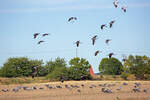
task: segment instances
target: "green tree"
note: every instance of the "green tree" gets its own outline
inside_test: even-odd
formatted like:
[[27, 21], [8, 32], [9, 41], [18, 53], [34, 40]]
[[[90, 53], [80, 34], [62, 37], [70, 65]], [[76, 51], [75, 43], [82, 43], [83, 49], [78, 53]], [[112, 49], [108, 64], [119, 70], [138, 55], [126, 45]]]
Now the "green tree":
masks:
[[122, 73], [123, 69], [122, 63], [117, 59], [115, 58], [103, 58], [100, 63], [99, 68], [100, 73], [108, 75], [120, 75]]
[[6, 77], [14, 77], [27, 76], [31, 75], [32, 71], [32, 67], [36, 65], [41, 66], [42, 62], [43, 61], [39, 61], [35, 60], [31, 61], [27, 58], [25, 57], [20, 57], [18, 58], [9, 58], [7, 62], [5, 63], [4, 64], [2, 68], [1, 69], [1, 76]]
[[125, 66], [129, 69], [130, 73], [135, 75], [137, 79], [144, 79], [145, 77], [145, 75], [150, 74], [150, 58], [146, 56], [141, 56], [135, 55], [137, 56], [130, 55], [124, 64], [124, 66]]
[[55, 61], [50, 60], [50, 61], [47, 62], [45, 66], [47, 70], [47, 73], [50, 73], [54, 71], [55, 69], [55, 68], [59, 67], [58, 68], [62, 67], [66, 67], [67, 63], [66, 65], [66, 62], [64, 58], [59, 58], [58, 56], [55, 60]]
[[56, 67], [53, 71], [46, 76], [47, 79], [54, 80], [59, 80], [62, 75], [63, 75], [65, 79], [66, 81], [68, 76], [65, 75], [67, 75], [66, 71], [67, 73], [67, 68], [65, 67]]
[[91, 77], [89, 73], [89, 69], [90, 65], [88, 61], [86, 59], [82, 58], [81, 59], [77, 57], [78, 58], [74, 58], [69, 61], [70, 68], [69, 66], [68, 71], [68, 78], [72, 80], [77, 80], [86, 79], [90, 79]]
[[[60, 79], [61, 75], [66, 76], [68, 76], [66, 75], [67, 73], [67, 69], [66, 65], [67, 65], [65, 60], [63, 59], [65, 58], [59, 58], [59, 57], [54, 60], [56, 61], [53, 61], [51, 60], [46, 63], [46, 67], [48, 75], [46, 76], [48, 79], [55, 80], [59, 80]], [[64, 78], [68, 79], [66, 77]]]

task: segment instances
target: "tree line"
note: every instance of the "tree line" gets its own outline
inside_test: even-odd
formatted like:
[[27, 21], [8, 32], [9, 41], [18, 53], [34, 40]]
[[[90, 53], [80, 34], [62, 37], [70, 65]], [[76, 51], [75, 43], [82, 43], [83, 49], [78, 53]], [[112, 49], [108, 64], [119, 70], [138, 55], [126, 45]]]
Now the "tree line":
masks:
[[86, 59], [82, 58], [74, 58], [69, 61], [69, 67], [68, 67], [64, 58], [57, 58], [53, 61], [54, 60], [47, 61], [45, 65], [44, 64], [42, 60], [32, 60], [26, 57], [19, 57], [17, 58], [9, 58], [3, 65], [0, 69], [0, 76], [3, 77], [28, 77], [32, 75], [35, 66], [38, 66], [38, 71], [36, 76], [41, 77], [39, 76], [44, 76], [48, 79], [55, 80], [59, 80], [61, 76], [64, 76], [65, 80], [76, 80], [87, 79], [91, 79], [91, 77], [89, 73], [89, 69], [90, 65], [88, 61]]
[[[27, 77], [31, 76], [34, 69], [34, 66], [38, 66], [38, 71], [36, 76], [38, 77], [43, 76], [51, 80], [59, 80], [62, 75], [65, 79], [66, 80], [83, 80], [92, 79], [92, 78], [89, 73], [90, 64], [86, 59], [82, 58], [77, 58], [79, 57], [73, 58], [69, 61], [69, 65], [67, 65], [67, 63], [64, 58], [59, 58], [59, 57], [54, 60], [50, 60], [45, 63], [47, 64], [44, 64], [42, 60], [32, 60], [26, 57], [17, 57], [13, 58], [10, 58], [4, 63], [2, 67], [0, 67], [0, 76], [3, 77]], [[111, 75], [115, 77], [115, 75], [120, 75], [123, 79], [127, 79], [129, 75], [130, 74], [134, 74], [137, 80], [138, 79], [150, 79], [150, 58], [146, 56], [141, 56], [135, 55], [137, 56], [130, 55], [122, 62], [118, 60], [119, 59], [113, 57], [111, 58], [104, 58], [100, 61], [99, 68], [100, 75]]]

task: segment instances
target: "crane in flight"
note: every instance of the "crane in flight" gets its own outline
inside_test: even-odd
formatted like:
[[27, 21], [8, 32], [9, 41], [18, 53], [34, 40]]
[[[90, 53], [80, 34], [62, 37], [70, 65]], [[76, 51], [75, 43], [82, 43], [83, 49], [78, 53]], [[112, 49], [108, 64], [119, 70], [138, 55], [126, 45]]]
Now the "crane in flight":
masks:
[[118, 6], [118, 2], [119, 4], [118, 0], [114, 0], [113, 4], [116, 9]]
[[41, 40], [36, 44], [40, 44], [46, 41]]
[[97, 56], [100, 52], [101, 51], [97, 50], [94, 55]]
[[113, 53], [109, 53], [108, 57], [109, 55], [109, 59], [110, 58], [115, 54]]
[[106, 39], [105, 43], [108, 44], [111, 40], [112, 39]]
[[98, 36], [96, 35], [92, 37], [92, 45], [94, 45], [96, 40]]
[[121, 8], [125, 13], [127, 8], [126, 6], [122, 6]]
[[101, 26], [101, 30], [105, 29], [103, 28], [108, 26], [105, 25], [107, 24], [102, 24]]
[[35, 33], [33, 34], [34, 38], [34, 39], [38, 37], [37, 36], [41, 33]]
[[113, 24], [114, 24], [115, 20], [114, 20], [109, 23], [109, 27], [112, 28]]
[[77, 17], [70, 17], [68, 20], [68, 22], [71, 22], [73, 20], [77, 20]]

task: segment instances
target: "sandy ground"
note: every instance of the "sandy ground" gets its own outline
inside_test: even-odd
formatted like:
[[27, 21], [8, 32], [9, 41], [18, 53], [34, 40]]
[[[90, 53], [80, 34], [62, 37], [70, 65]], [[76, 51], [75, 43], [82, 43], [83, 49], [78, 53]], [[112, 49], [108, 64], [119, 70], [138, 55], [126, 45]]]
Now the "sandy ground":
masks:
[[[56, 82], [44, 83], [38, 84], [40, 83], [34, 84], [29, 84], [11, 85], [0, 85], [0, 100], [150, 100], [150, 81], [140, 81], [141, 85], [140, 88], [141, 92], [137, 92], [137, 93], [132, 92], [133, 87], [135, 82], [137, 82], [138, 81], [133, 81], [125, 82], [129, 84], [125, 86], [125, 85], [121, 84], [126, 81], [69, 81], [64, 83]], [[32, 87], [34, 86], [38, 88], [35, 90], [25, 90], [22, 88], [17, 92], [12, 91], [13, 89], [14, 88], [18, 86], [23, 86]], [[99, 86], [99, 84], [103, 85], [103, 84], [107, 83], [107, 87], [106, 88], [112, 89], [113, 93], [105, 93], [101, 92], [101, 90], [102, 86]], [[62, 86], [62, 88], [49, 89], [44, 85], [47, 84], [48, 84], [55, 87], [59, 85], [60, 86]], [[65, 88], [65, 86], [66, 84], [70, 86], [71, 85], [75, 85], [80, 86], [79, 88], [75, 88], [69, 89]], [[147, 93], [143, 92], [143, 88], [144, 90], [145, 88], [149, 90], [148, 91]], [[7, 92], [3, 92], [2, 89], [9, 89], [9, 91]], [[122, 87], [120, 91], [116, 90], [116, 89], [121, 86]], [[90, 88], [88, 87], [92, 85], [94, 85], [97, 87]], [[108, 84], [115, 84], [115, 86], [109, 86], [108, 88]], [[83, 88], [81, 85], [82, 83], [84, 86]], [[39, 89], [41, 87], [44, 89]]]

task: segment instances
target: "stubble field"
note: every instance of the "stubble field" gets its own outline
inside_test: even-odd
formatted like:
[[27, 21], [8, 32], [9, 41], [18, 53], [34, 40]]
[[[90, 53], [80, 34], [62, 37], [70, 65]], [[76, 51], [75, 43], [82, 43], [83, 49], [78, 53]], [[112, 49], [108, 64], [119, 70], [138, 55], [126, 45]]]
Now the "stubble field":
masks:
[[[150, 100], [150, 81], [69, 81], [62, 83], [58, 82], [40, 83], [27, 84], [7, 85], [0, 85], [0, 100]], [[140, 92], [133, 92], [132, 90], [134, 87], [136, 82], [141, 84], [139, 87]], [[113, 91], [111, 92], [113, 93], [105, 93], [100, 90], [103, 88]], [[21, 87], [17, 92], [13, 91], [14, 87], [15, 89], [17, 87]], [[51, 85], [52, 89], [49, 88], [45, 86], [46, 84], [50, 87]], [[23, 87], [27, 87], [29, 89], [24, 90]], [[129, 85], [123, 85], [123, 83], [127, 83]], [[8, 89], [8, 91], [6, 92], [2, 91], [5, 90]], [[69, 86], [66, 88], [65, 84]], [[144, 90], [145, 89], [148, 91], [144, 92]], [[33, 88], [34, 86], [34, 90]]]

